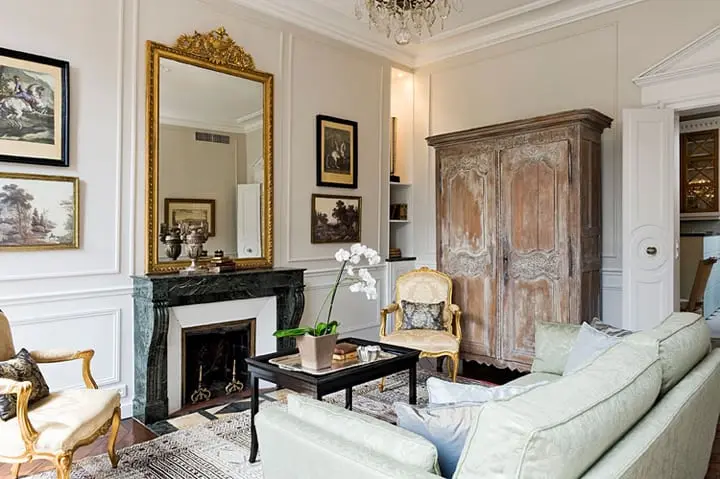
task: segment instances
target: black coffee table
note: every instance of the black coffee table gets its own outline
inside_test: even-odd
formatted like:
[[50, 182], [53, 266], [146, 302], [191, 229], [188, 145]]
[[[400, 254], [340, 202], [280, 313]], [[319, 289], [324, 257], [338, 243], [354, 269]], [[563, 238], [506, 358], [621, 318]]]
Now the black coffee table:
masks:
[[299, 393], [308, 394], [319, 400], [324, 396], [344, 389], [346, 393], [346, 409], [352, 409], [352, 387], [406, 370], [409, 371], [409, 404], [416, 404], [416, 368], [420, 351], [412, 349], [353, 338], [342, 338], [339, 342], [361, 345], [379, 345], [385, 351], [395, 354], [396, 357], [377, 361], [322, 375], [315, 375], [281, 368], [268, 362], [272, 359], [297, 353], [297, 349], [258, 356], [246, 359], [252, 392], [251, 403], [251, 448], [249, 460], [252, 463], [256, 461], [258, 447], [255, 423], [255, 416], [259, 409], [259, 380], [262, 379], [273, 383], [282, 388], [286, 388]]

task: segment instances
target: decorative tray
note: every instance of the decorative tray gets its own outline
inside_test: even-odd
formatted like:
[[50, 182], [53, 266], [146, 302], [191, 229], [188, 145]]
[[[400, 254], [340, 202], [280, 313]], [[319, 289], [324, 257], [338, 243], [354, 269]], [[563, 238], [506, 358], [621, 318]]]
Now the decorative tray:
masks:
[[395, 354], [384, 351], [381, 351], [377, 359], [370, 361], [362, 361], [358, 358], [346, 360], [333, 360], [332, 367], [320, 370], [315, 370], [301, 367], [300, 354], [294, 354], [280, 357], [269, 360], [269, 363], [277, 366], [283, 369], [306, 373], [317, 376], [325, 375], [352, 368], [365, 365], [384, 360], [395, 358]]

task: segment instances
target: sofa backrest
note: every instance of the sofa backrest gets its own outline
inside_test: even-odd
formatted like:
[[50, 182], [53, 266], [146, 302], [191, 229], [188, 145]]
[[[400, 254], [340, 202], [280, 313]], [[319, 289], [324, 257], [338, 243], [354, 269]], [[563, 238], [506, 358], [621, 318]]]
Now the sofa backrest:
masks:
[[511, 477], [518, 479], [531, 478], [574, 479], [582, 474], [650, 409], [658, 396], [661, 384], [662, 372], [656, 348], [639, 346], [620, 342], [578, 371], [541, 387], [535, 388], [508, 399], [487, 403], [470, 432], [455, 475], [456, 479], [474, 478], [495, 479]]
[[663, 373], [661, 395], [665, 394], [678, 383], [693, 368], [706, 356], [710, 348], [710, 330], [704, 318], [697, 314], [685, 312], [676, 312], [667, 317], [661, 324], [650, 330], [642, 331], [625, 337], [626, 341], [642, 344], [657, 343]]
[[709, 354], [674, 387], [584, 475], [582, 479], [643, 479], [650, 478], [701, 479], [705, 477], [712, 450], [720, 409], [720, 350], [716, 349]]

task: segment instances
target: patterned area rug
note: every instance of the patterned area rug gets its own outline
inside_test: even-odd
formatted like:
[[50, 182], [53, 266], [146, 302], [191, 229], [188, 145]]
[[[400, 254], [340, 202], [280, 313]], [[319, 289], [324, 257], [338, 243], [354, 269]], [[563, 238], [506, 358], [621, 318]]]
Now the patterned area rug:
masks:
[[[254, 464], [247, 463], [250, 445], [250, 418], [249, 411], [221, 413], [221, 408], [213, 413], [202, 411], [184, 417], [199, 415], [203, 420], [192, 425], [195, 421], [187, 419], [170, 425], [174, 429], [153, 440], [131, 446], [120, 451], [120, 462], [117, 469], [112, 470], [105, 454], [81, 460], [73, 466], [72, 479], [258, 479], [262, 479], [262, 445], [260, 449], [260, 461]], [[395, 422], [393, 402], [408, 402], [408, 388], [407, 373], [400, 373], [386, 378], [385, 392], [379, 393], [377, 380], [354, 388], [353, 410], [390, 422]], [[281, 390], [263, 395], [260, 410], [270, 407], [285, 407], [285, 399], [290, 391]], [[418, 406], [426, 405], [428, 396], [425, 384], [428, 377], [436, 373], [419, 369], [417, 387]], [[323, 398], [329, 402], [344, 405], [344, 391]], [[50, 471], [30, 477], [34, 479], [55, 479], [55, 473]], [[458, 382], [487, 385], [491, 384], [458, 377]], [[246, 405], [234, 406], [229, 409], [244, 408]]]

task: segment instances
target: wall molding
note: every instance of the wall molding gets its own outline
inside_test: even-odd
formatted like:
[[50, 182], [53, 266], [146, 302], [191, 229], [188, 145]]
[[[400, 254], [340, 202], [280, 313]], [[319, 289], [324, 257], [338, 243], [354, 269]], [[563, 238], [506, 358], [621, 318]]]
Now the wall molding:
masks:
[[[113, 360], [111, 377], [95, 377], [98, 386], [103, 386], [114, 385], [121, 382], [120, 372], [121, 366], [121, 325], [122, 311], [119, 307], [110, 309], [102, 309], [90, 310], [36, 317], [31, 319], [11, 320], [11, 326], [16, 327], [39, 325], [86, 318], [111, 317], [112, 325], [112, 356]], [[84, 383], [78, 383], [61, 389], [79, 389], [84, 387]]]
[[127, 296], [133, 293], [133, 286], [116, 286], [112, 287], [71, 291], [61, 291], [46, 293], [0, 298], [0, 307], [21, 306], [51, 303], [56, 302], [70, 302], [84, 300], [110, 297]]
[[[123, 191], [123, 159], [124, 155], [123, 132], [125, 113], [124, 108], [124, 77], [125, 73], [124, 58], [126, 36], [125, 31], [125, 0], [117, 0], [118, 14], [118, 22], [117, 26], [118, 40], [116, 47], [117, 60], [116, 73], [117, 89], [115, 103], [117, 110], [116, 116], [117, 128], [115, 133], [116, 139], [115, 164], [114, 169], [116, 177], [115, 190], [114, 232], [112, 236], [114, 240], [113, 261], [113, 267], [92, 270], [46, 273], [5, 275], [0, 276], [0, 282], [67, 278], [85, 276], [99, 276], [116, 275], [121, 273], [122, 249], [122, 224], [124, 207], [122, 203]], [[81, 234], [87, 228], [88, 218], [84, 216], [81, 220]], [[80, 177], [81, 184], [87, 180], [73, 169], [73, 173]], [[134, 53], [135, 60], [138, 54]], [[112, 249], [107, 247], [106, 251]], [[81, 188], [81, 197], [83, 192]], [[81, 246], [83, 241], [81, 237]]]
[[680, 122], [680, 130], [682, 133], [689, 132], [701, 131], [711, 129], [720, 129], [720, 116], [716, 117], [693, 120], [685, 121]]

